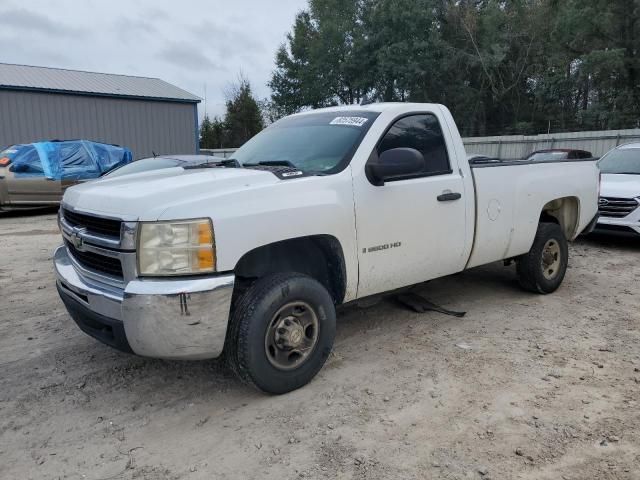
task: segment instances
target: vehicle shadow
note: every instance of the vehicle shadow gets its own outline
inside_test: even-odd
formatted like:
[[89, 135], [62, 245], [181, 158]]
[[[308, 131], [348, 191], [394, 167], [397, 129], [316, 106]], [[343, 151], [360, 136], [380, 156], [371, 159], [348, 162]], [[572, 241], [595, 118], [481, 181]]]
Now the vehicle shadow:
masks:
[[56, 207], [44, 207], [31, 209], [7, 210], [5, 211], [0, 209], [0, 219], [5, 218], [32, 217], [51, 214], [57, 214], [59, 207], [55, 206]]
[[602, 233], [596, 232], [580, 237], [581, 241], [590, 246], [609, 248], [633, 252], [640, 251], [640, 235], [636, 236], [628, 234]]

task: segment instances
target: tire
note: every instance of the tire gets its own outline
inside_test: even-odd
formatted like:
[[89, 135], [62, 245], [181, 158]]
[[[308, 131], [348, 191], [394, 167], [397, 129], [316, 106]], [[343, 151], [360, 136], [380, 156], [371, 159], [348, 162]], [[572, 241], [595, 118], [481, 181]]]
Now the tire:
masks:
[[521, 287], [529, 291], [542, 294], [548, 294], [554, 292], [561, 284], [566, 273], [568, 262], [568, 243], [560, 226], [554, 223], [540, 223], [532, 246], [529, 252], [517, 258], [517, 274]]
[[322, 367], [332, 350], [335, 334], [336, 316], [334, 303], [327, 289], [312, 277], [296, 273], [279, 273], [260, 278], [238, 297], [233, 309], [225, 346], [225, 356], [230, 367], [243, 381], [256, 387], [266, 393], [281, 394], [300, 388], [312, 380]]

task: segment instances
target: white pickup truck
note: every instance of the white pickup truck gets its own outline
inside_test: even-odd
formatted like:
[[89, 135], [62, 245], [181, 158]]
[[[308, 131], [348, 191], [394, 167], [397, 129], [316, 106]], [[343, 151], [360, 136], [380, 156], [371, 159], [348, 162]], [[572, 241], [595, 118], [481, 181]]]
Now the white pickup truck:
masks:
[[235, 372], [244, 380], [269, 393], [285, 393], [306, 384], [318, 373], [331, 351], [335, 335], [336, 306], [500, 260], [515, 259], [519, 281], [525, 289], [539, 293], [552, 293], [564, 279], [568, 258], [567, 243], [597, 222], [599, 172], [594, 161], [562, 161], [555, 163], [495, 162], [470, 166], [459, 132], [449, 111], [442, 105], [401, 103], [329, 108], [292, 115], [271, 125], [239, 149], [232, 160], [193, 168], [177, 167], [101, 180], [67, 189], [58, 220], [65, 243], [54, 254], [58, 292], [80, 329], [108, 345], [143, 356], [173, 359], [208, 359], [224, 355]]

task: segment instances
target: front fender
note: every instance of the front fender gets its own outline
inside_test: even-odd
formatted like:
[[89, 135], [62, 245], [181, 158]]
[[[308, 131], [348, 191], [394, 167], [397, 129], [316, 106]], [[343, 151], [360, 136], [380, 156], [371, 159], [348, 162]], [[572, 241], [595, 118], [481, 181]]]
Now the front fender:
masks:
[[347, 168], [338, 174], [282, 180], [272, 184], [253, 186], [244, 190], [237, 190], [204, 202], [183, 203], [178, 207], [172, 207], [163, 212], [162, 219], [208, 217], [212, 219], [214, 227], [218, 272], [232, 271], [243, 256], [259, 247], [295, 238], [328, 235], [336, 238], [342, 246], [346, 272], [345, 302], [354, 299], [357, 292], [358, 273], [355, 236], [355, 219], [351, 175], [351, 169]]

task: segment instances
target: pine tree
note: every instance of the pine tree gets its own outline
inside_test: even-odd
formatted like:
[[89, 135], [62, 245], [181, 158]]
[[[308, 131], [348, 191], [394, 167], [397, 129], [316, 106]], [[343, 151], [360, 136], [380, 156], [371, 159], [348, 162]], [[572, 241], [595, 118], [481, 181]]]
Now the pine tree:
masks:
[[223, 121], [218, 117], [214, 117], [213, 121], [206, 115], [203, 120], [200, 127], [200, 148], [207, 149], [217, 149], [224, 148], [226, 143], [226, 129]]
[[264, 127], [264, 123], [261, 110], [259, 104], [253, 96], [250, 84], [247, 80], [241, 77], [238, 83], [232, 87], [230, 98], [226, 103], [226, 111], [224, 122], [226, 129], [225, 147], [239, 147], [252, 137], [261, 131]]

